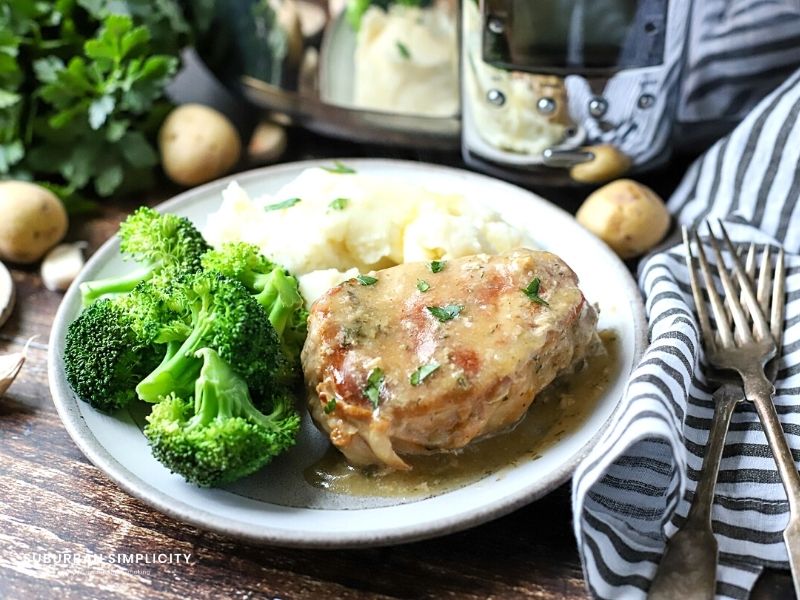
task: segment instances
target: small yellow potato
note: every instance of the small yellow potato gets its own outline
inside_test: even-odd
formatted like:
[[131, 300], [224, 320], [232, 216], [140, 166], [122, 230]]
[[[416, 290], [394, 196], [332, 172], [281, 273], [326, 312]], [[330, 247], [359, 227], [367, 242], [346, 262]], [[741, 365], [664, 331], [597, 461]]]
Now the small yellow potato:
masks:
[[648, 187], [629, 179], [619, 179], [600, 188], [591, 194], [584, 202], [576, 214], [577, 221], [604, 241], [623, 259], [639, 256], [652, 248], [661, 241], [669, 229], [670, 217], [660, 197]]
[[238, 162], [241, 151], [241, 142], [238, 132], [230, 121], [221, 113], [209, 107], [198, 104], [185, 104], [174, 109], [165, 120], [159, 133], [159, 146], [163, 169], [171, 180], [181, 185], [192, 186], [215, 179], [226, 173]]
[[62, 240], [68, 228], [68, 216], [61, 201], [50, 191], [38, 185], [22, 181], [0, 181], [0, 260], [27, 264], [36, 262], [51, 248]]
[[606, 182], [620, 177], [630, 169], [631, 162], [629, 157], [612, 145], [604, 144], [581, 148], [583, 150], [591, 152], [595, 155], [592, 160], [573, 166], [570, 170], [570, 177], [575, 181], [589, 184]]

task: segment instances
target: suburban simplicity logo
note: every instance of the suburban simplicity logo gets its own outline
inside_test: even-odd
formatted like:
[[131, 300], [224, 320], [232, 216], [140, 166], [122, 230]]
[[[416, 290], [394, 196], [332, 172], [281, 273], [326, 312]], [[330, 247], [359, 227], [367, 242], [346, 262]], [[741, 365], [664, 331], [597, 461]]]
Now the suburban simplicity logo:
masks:
[[65, 565], [76, 564], [80, 565], [97, 564], [123, 564], [146, 565], [169, 564], [191, 564], [193, 556], [191, 553], [166, 552], [156, 553], [125, 553], [121, 552], [109, 553], [75, 552], [67, 552], [49, 551], [47, 552], [33, 552], [21, 553], [21, 559], [27, 562], [52, 565]]

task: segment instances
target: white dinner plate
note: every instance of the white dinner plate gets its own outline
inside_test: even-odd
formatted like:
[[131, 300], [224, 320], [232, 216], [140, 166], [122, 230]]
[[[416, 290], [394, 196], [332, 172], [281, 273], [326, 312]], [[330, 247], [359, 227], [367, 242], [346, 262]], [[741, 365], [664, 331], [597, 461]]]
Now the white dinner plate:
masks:
[[[567, 481], [620, 402], [628, 375], [644, 349], [646, 330], [643, 306], [637, 286], [625, 266], [604, 244], [577, 224], [569, 214], [530, 192], [486, 176], [439, 166], [392, 160], [343, 159], [346, 164], [363, 173], [385, 177], [389, 186], [392, 180], [411, 181], [435, 189], [456, 192], [488, 204], [514, 225], [528, 229], [541, 247], [559, 254], [578, 273], [585, 296], [600, 307], [600, 329], [614, 330], [618, 339], [618, 360], [606, 389], [582, 424], [545, 449], [536, 459], [518, 461], [466, 486], [430, 497], [407, 499], [337, 494], [308, 484], [302, 472], [325, 452], [328, 444], [306, 415], [298, 445], [256, 474], [221, 489], [199, 489], [161, 466], [151, 455], [141, 428], [143, 415], [132, 409], [109, 417], [75, 397], [66, 380], [62, 362], [66, 328], [80, 311], [79, 283], [131, 269], [120, 257], [118, 239], [112, 239], [100, 248], [66, 294], [54, 321], [49, 348], [49, 379], [54, 402], [70, 435], [89, 459], [126, 491], [166, 514], [194, 525], [244, 539], [286, 546], [345, 547], [389, 544], [435, 536], [467, 528], [507, 513], [538, 498]], [[208, 216], [220, 206], [222, 190], [234, 179], [253, 197], [278, 190], [308, 167], [328, 164], [332, 161], [315, 161], [274, 166], [243, 173], [186, 192], [161, 205], [160, 209], [188, 217], [203, 229]]]

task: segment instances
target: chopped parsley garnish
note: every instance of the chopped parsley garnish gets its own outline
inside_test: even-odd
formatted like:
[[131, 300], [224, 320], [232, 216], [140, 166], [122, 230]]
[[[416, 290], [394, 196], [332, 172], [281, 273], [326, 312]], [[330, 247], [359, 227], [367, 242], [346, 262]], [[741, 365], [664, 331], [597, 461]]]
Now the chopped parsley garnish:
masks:
[[373, 285], [378, 282], [377, 278], [366, 275], [360, 274], [356, 278], [362, 286], [368, 286]]
[[427, 292], [430, 288], [430, 284], [426, 281], [418, 278], [416, 286], [417, 288], [420, 292]]
[[426, 307], [431, 314], [441, 322], [446, 322], [451, 320], [458, 316], [464, 308], [464, 306], [451, 304], [441, 307], [430, 306]]
[[349, 202], [349, 198], [339, 197], [334, 200], [329, 204], [329, 208], [335, 210], [339, 211], [344, 210], [347, 206]]
[[367, 379], [367, 384], [363, 391], [364, 395], [368, 398], [374, 408], [377, 408], [380, 400], [380, 389], [384, 380], [384, 372], [379, 368], [375, 368], [370, 373]]
[[548, 302], [539, 296], [539, 292], [541, 281], [539, 277], [534, 277], [533, 279], [527, 287], [521, 290], [532, 302], [545, 306], [549, 306]]
[[356, 172], [355, 170], [345, 165], [339, 161], [335, 161], [333, 167], [321, 167], [325, 170], [331, 173], [338, 174], [355, 174]]
[[398, 51], [402, 58], [408, 60], [411, 58], [411, 54], [407, 46], [402, 42], [398, 40], [396, 44]]
[[330, 414], [335, 411], [337, 403], [337, 402], [335, 398], [331, 398], [326, 404], [324, 408], [324, 413], [326, 414]]
[[279, 210], [289, 208], [302, 201], [299, 197], [294, 197], [277, 203], [266, 206], [264, 210], [269, 211]]
[[448, 261], [440, 260], [436, 260], [431, 262], [429, 266], [430, 270], [434, 273], [438, 273], [442, 271], [445, 267]]
[[410, 384], [413, 386], [418, 386], [429, 376], [437, 370], [441, 366], [434, 362], [426, 365], [422, 365], [413, 372], [410, 377]]

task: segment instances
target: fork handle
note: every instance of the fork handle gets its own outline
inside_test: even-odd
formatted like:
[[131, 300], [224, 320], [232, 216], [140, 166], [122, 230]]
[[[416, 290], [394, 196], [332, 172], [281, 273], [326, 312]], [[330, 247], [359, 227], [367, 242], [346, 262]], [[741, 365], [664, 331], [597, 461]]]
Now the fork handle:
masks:
[[718, 545], [712, 531], [711, 514], [715, 485], [724, 449], [726, 436], [734, 409], [743, 396], [740, 386], [725, 384], [713, 393], [714, 413], [698, 482], [689, 512], [683, 525], [669, 540], [648, 594], [648, 600], [713, 600], [715, 594]]
[[800, 506], [800, 477], [789, 446], [787, 442], [773, 402], [774, 387], [761, 370], [757, 370], [751, 373], [743, 374], [745, 397], [754, 403], [771, 449], [786, 492], [789, 506], [789, 521], [783, 535], [786, 546], [796, 594], [800, 599], [800, 516], [797, 511]]
[[714, 489], [722, 459], [725, 445], [725, 440], [736, 405], [742, 400], [744, 395], [741, 386], [729, 384], [724, 384], [714, 392], [712, 399], [715, 407], [702, 465], [692, 504], [688, 513], [686, 526], [693, 522], [695, 527], [703, 526], [711, 530], [711, 512], [714, 496]]

